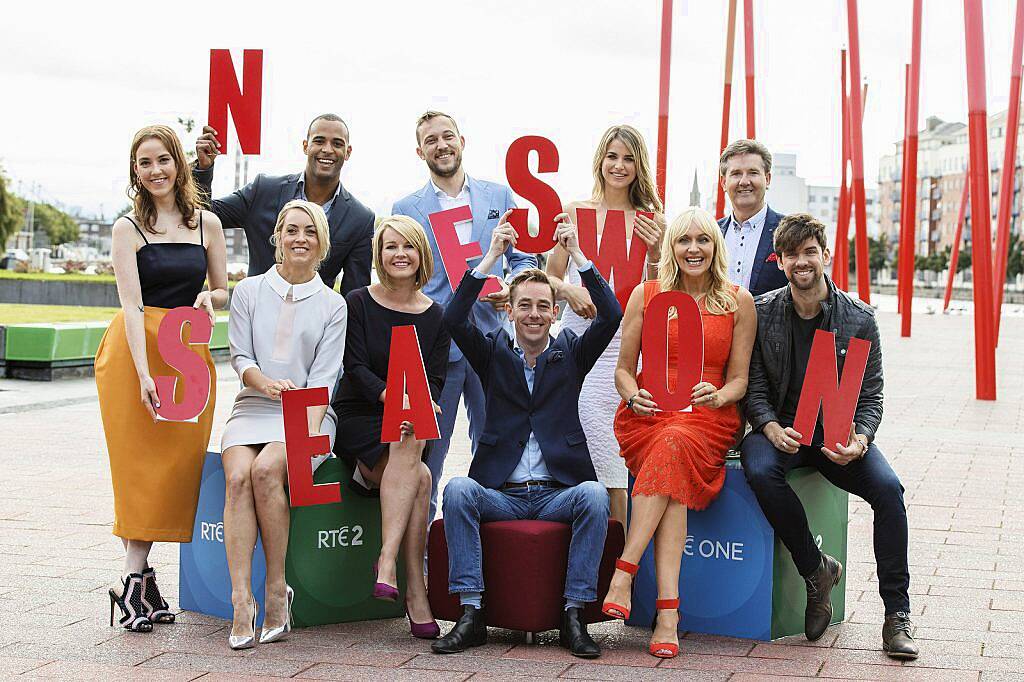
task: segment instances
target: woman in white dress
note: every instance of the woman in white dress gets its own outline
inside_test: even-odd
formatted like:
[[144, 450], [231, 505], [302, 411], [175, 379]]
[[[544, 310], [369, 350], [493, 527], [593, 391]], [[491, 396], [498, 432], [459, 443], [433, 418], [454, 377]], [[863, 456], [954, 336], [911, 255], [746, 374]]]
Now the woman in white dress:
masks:
[[[615, 125], [605, 131], [596, 149], [593, 161], [594, 185], [591, 198], [570, 203], [565, 210], [572, 222], [578, 225], [577, 208], [596, 209], [597, 231], [600, 239], [608, 210], [625, 211], [627, 249], [646, 248], [647, 256], [643, 278], [656, 278], [661, 236], [664, 229], [663, 205], [657, 193], [644, 140], [639, 131], [629, 125]], [[621, 328], [585, 380], [580, 396], [580, 416], [597, 476], [609, 491], [611, 517], [626, 525], [628, 472], [619, 453], [619, 447], [613, 432], [614, 415], [620, 400], [613, 381], [621, 339]], [[546, 263], [546, 271], [556, 290], [557, 297], [569, 303], [562, 316], [562, 326], [581, 334], [588, 328], [596, 310], [564, 248], [557, 244]], [[614, 290], [618, 291], [613, 273], [602, 272]], [[654, 213], [653, 220], [637, 211]], [[593, 260], [595, 254], [585, 254]]]
[[[330, 243], [327, 218], [320, 205], [298, 200], [288, 202], [279, 213], [273, 237], [277, 264], [264, 274], [246, 278], [235, 287], [231, 298], [229, 328], [231, 362], [244, 387], [238, 394], [222, 438], [222, 459], [227, 482], [224, 516], [225, 545], [231, 578], [234, 618], [228, 645], [234, 649], [254, 647], [257, 606], [251, 590], [251, 561], [259, 529], [266, 557], [266, 614], [259, 641], [265, 643], [282, 639], [291, 629], [292, 590], [285, 583], [285, 560], [288, 542], [290, 511], [286, 490], [287, 471], [281, 392], [297, 388], [325, 387], [332, 393], [342, 368], [347, 318], [345, 298], [325, 285], [316, 270], [327, 255]], [[328, 435], [333, 446], [337, 419], [328, 405], [310, 410], [310, 432]]]

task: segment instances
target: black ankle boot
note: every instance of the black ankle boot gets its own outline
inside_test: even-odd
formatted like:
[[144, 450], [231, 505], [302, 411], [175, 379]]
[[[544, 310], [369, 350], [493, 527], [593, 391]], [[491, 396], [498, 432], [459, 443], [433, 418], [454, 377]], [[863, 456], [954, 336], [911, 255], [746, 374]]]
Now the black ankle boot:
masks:
[[919, 654], [919, 649], [911, 635], [912, 624], [908, 613], [901, 611], [885, 616], [882, 632], [883, 649], [889, 657], [896, 659], [916, 659]]
[[822, 561], [818, 568], [809, 576], [805, 578], [807, 593], [807, 601], [805, 613], [805, 636], [810, 641], [815, 641], [823, 635], [831, 621], [833, 610], [831, 603], [831, 591], [841, 578], [843, 567], [837, 560], [822, 552]]
[[486, 623], [483, 609], [468, 605], [464, 605], [462, 615], [449, 632], [431, 645], [432, 652], [441, 654], [462, 652], [468, 648], [480, 646], [486, 643], [487, 639]]
[[585, 658], [598, 658], [601, 652], [599, 647], [589, 634], [581, 617], [582, 609], [571, 607], [563, 610], [559, 641], [561, 646], [571, 651], [574, 656]]

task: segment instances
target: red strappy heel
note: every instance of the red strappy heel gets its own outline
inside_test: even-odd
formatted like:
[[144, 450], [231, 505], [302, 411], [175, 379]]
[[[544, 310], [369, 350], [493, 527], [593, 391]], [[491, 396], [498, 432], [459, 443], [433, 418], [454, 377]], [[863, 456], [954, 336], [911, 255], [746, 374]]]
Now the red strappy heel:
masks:
[[[630, 609], [618, 604], [606, 601], [602, 606], [602, 613], [607, 616], [612, 618], [625, 620], [629, 618], [630, 613]], [[635, 576], [639, 568], [637, 564], [630, 563], [618, 557], [615, 562], [615, 569], [628, 573], [631, 577]]]
[[[649, 653], [654, 656], [660, 658], [675, 658], [678, 654], [678, 644], [674, 643], [652, 642], [649, 647]], [[678, 610], [680, 602], [678, 598], [673, 599], [660, 599], [656, 600], [656, 610]], [[655, 624], [656, 622], [657, 614], [655, 614]], [[654, 628], [654, 623], [652, 623], [652, 631]]]

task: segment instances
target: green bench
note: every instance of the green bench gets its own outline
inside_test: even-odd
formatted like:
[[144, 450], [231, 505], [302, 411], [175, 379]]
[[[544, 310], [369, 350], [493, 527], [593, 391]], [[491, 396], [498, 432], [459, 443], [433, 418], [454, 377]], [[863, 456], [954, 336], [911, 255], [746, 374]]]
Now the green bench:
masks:
[[[13, 324], [0, 327], [0, 361], [3, 367], [2, 376], [9, 378], [44, 381], [70, 377], [92, 376], [94, 357], [107, 327], [108, 322], [74, 322], [62, 323]], [[209, 347], [215, 358], [226, 357], [229, 353], [227, 334], [227, 316], [221, 316], [217, 321]]]

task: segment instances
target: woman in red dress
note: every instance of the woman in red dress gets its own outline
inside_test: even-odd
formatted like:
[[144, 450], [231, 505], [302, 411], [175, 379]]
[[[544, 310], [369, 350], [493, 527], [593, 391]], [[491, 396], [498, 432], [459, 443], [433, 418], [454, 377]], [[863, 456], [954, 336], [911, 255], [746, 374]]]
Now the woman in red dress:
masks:
[[[686, 536], [686, 510], [706, 508], [722, 489], [725, 453], [735, 443], [741, 421], [736, 404], [746, 393], [749, 361], [756, 332], [756, 315], [752, 297], [747, 290], [729, 283], [724, 238], [710, 213], [694, 206], [682, 213], [664, 233], [658, 279], [639, 284], [632, 293], [625, 312], [620, 353], [616, 373], [616, 387], [623, 401], [616, 412], [614, 428], [625, 463], [635, 479], [632, 494], [632, 510], [625, 548], [619, 560], [603, 608], [604, 614], [621, 619], [629, 616], [631, 578], [652, 536], [655, 541], [655, 564], [658, 588], [657, 615], [649, 652], [658, 657], [675, 657], [678, 652], [678, 592], [680, 564]], [[660, 411], [637, 371], [644, 314], [649, 302], [661, 291], [682, 291], [697, 300], [703, 327], [704, 363], [701, 381], [691, 388], [692, 412]], [[669, 390], [675, 390], [675, 352], [669, 352]], [[676, 324], [669, 324], [669, 349], [678, 346]]]

